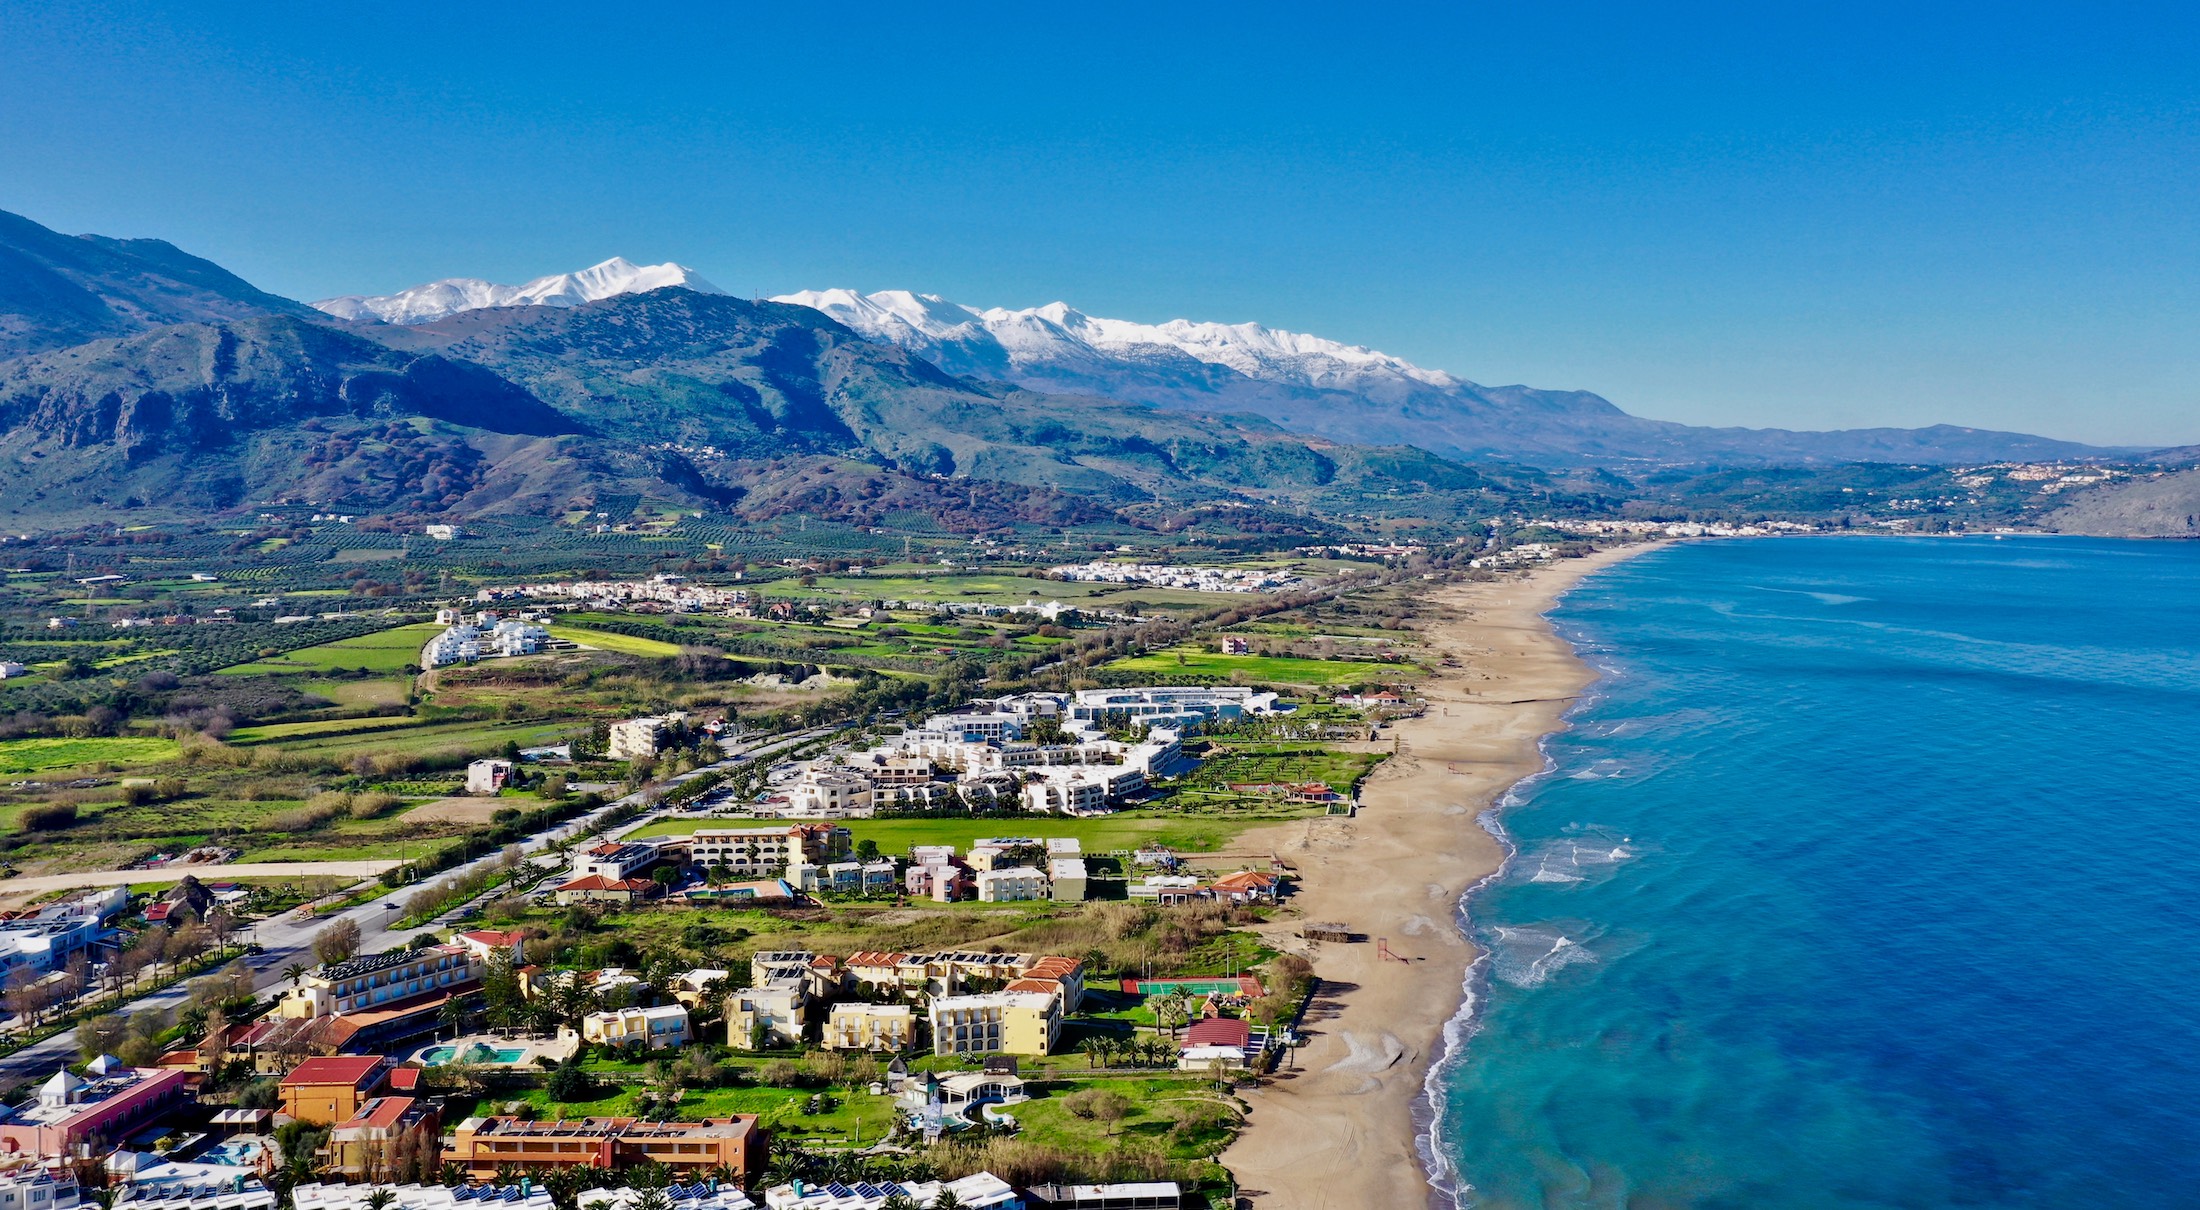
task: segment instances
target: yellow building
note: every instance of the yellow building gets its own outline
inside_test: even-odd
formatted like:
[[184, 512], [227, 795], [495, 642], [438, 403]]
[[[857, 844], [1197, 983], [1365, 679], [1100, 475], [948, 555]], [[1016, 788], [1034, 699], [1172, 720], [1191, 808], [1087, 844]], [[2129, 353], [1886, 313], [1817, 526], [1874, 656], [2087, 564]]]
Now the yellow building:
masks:
[[1058, 1038], [1061, 1019], [1061, 999], [1058, 994], [1025, 991], [934, 998], [928, 1009], [935, 1054], [1007, 1053], [1039, 1056], [1051, 1053]]
[[911, 1048], [915, 1038], [915, 1019], [913, 1009], [906, 1005], [847, 1003], [832, 1006], [822, 1039], [827, 1049], [884, 1051], [901, 1051]]

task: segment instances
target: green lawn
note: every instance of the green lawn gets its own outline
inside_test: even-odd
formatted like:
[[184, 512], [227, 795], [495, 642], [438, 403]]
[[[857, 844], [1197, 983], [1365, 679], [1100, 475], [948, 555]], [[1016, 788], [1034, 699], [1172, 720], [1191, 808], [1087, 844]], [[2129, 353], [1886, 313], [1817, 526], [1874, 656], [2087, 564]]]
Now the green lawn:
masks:
[[[810, 1115], [801, 1112], [812, 1091], [754, 1086], [684, 1090], [677, 1115], [685, 1121], [724, 1117], [735, 1114], [757, 1114], [764, 1128], [778, 1134], [795, 1132], [842, 1135], [858, 1132], [865, 1144], [883, 1139], [892, 1118], [892, 1098], [844, 1086], [828, 1090], [837, 1104], [825, 1113]], [[526, 1089], [513, 1096], [536, 1107], [539, 1116], [573, 1119], [585, 1117], [630, 1116], [636, 1111], [633, 1087], [642, 1084], [638, 1071], [623, 1067], [594, 1072], [604, 1095], [591, 1101], [553, 1102], [545, 1089]]]
[[681, 649], [674, 644], [612, 632], [593, 630], [565, 625], [553, 625], [548, 628], [553, 638], [566, 640], [583, 646], [616, 653], [655, 658], [677, 656]]
[[175, 759], [180, 749], [174, 741], [158, 738], [130, 736], [126, 737], [63, 738], [34, 738], [0, 741], [0, 773], [31, 773], [97, 763], [128, 765], [155, 764]]
[[445, 628], [434, 623], [415, 623], [294, 651], [277, 656], [221, 669], [221, 673], [231, 675], [277, 675], [287, 673], [325, 673], [337, 668], [350, 669], [363, 667], [375, 672], [395, 672], [417, 663], [422, 646]]
[[1252, 682], [1303, 685], [1327, 685], [1408, 680], [1420, 676], [1420, 670], [1411, 664], [1304, 659], [1250, 655], [1225, 655], [1187, 645], [1114, 661], [1106, 668], [1150, 675], [1164, 681], [1171, 676], [1205, 676], [1226, 679], [1239, 672]]

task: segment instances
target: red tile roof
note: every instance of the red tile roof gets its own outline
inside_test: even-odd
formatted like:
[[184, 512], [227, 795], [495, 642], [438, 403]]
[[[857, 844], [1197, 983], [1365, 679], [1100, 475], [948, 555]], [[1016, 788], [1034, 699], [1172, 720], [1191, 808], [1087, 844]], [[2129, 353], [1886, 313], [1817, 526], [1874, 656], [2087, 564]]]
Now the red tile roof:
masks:
[[419, 1087], [422, 1072], [420, 1068], [404, 1067], [392, 1070], [389, 1074], [389, 1087], [396, 1092], [411, 1092]]
[[476, 930], [461, 933], [459, 936], [485, 946], [509, 946], [517, 944], [524, 940], [525, 934], [519, 931]]
[[612, 879], [602, 875], [590, 875], [561, 884], [554, 889], [559, 892], [572, 891], [625, 891], [633, 893], [644, 893], [654, 888], [656, 884], [650, 879]]
[[282, 1079], [281, 1085], [346, 1085], [361, 1087], [378, 1075], [386, 1060], [381, 1056], [362, 1055], [358, 1056], [327, 1056], [307, 1058]]
[[1208, 1018], [1194, 1023], [1186, 1033], [1183, 1045], [1187, 1047], [1202, 1046], [1229, 1046], [1243, 1048], [1250, 1045], [1250, 1027], [1243, 1019], [1221, 1018]]
[[1032, 978], [1026, 977], [1011, 981], [1002, 989], [1007, 992], [1031, 992], [1047, 994], [1059, 994], [1062, 989], [1059, 981], [1047, 978]]
[[1218, 891], [1231, 891], [1252, 890], [1271, 891], [1277, 885], [1278, 879], [1274, 875], [1258, 871], [1241, 871], [1215, 879], [1211, 885]]
[[373, 1099], [365, 1103], [356, 1117], [336, 1128], [374, 1128], [387, 1129], [397, 1124], [416, 1103], [414, 1098], [406, 1096], [387, 1096]]

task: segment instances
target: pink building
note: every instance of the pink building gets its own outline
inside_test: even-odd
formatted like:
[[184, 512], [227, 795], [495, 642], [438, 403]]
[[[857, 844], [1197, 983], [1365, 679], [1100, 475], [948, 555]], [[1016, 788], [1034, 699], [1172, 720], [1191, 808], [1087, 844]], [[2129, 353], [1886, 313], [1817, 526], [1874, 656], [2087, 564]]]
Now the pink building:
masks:
[[905, 890], [908, 895], [919, 898], [928, 898], [944, 902], [970, 898], [975, 889], [974, 876], [971, 870], [959, 864], [930, 864], [912, 865], [905, 874]]
[[104, 1055], [89, 1065], [85, 1079], [61, 1069], [41, 1085], [33, 1099], [6, 1111], [0, 1122], [0, 1152], [34, 1155], [43, 1158], [85, 1158], [115, 1146], [147, 1122], [186, 1104], [192, 1096], [186, 1071], [174, 1069], [129, 1068]]

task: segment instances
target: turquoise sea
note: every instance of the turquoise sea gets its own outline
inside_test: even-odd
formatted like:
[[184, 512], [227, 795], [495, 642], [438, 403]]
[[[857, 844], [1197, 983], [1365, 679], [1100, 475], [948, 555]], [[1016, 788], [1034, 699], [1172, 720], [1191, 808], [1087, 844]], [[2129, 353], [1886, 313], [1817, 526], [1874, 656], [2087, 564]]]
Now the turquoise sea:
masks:
[[1466, 900], [1467, 926], [1486, 948], [1448, 1062], [1432, 1077], [1433, 1146], [1468, 1204], [1489, 1207], [2200, 1207], [2200, 545], [1980, 536], [1974, 539], [1818, 538], [1698, 543], [1650, 553], [1585, 581], [1552, 616], [1604, 678], [1548, 747], [1551, 771], [1516, 790], [1487, 823], [1515, 848], [1508, 868]]

